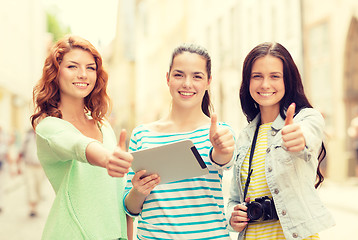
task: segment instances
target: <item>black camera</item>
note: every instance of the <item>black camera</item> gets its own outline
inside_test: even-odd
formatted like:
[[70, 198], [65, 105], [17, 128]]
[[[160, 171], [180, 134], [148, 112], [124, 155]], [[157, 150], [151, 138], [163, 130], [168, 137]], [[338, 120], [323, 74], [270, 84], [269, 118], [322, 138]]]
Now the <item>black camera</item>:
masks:
[[259, 222], [269, 220], [274, 220], [274, 219], [278, 220], [278, 218], [273, 200], [267, 196], [263, 196], [265, 197], [256, 198], [255, 201], [248, 203], [244, 204], [247, 206], [247, 212], [248, 218], [251, 220], [248, 222]]

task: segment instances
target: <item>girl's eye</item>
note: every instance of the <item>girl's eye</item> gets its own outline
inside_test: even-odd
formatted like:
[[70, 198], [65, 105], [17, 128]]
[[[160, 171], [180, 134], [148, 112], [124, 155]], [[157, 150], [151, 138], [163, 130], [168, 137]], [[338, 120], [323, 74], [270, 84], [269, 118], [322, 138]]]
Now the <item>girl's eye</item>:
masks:
[[174, 73], [174, 77], [182, 77], [182, 74], [180, 74], [176, 73], [175, 75]]
[[275, 79], [279, 79], [282, 78], [278, 75], [273, 75], [272, 77]]
[[253, 80], [254, 79], [258, 79], [261, 78], [261, 75], [256, 74], [252, 75]]
[[76, 66], [74, 65], [70, 65], [67, 67], [71, 69], [72, 68], [76, 68]]
[[194, 78], [198, 80], [201, 80], [202, 78], [203, 77], [199, 75], [195, 75]]
[[97, 70], [93, 67], [89, 67], [87, 68], [93, 71], [95, 71]]

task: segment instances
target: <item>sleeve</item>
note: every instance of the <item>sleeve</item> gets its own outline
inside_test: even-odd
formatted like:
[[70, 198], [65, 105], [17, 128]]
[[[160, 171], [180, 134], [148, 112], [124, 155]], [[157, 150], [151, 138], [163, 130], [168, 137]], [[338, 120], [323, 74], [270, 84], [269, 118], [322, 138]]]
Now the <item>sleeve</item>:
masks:
[[[125, 188], [124, 193], [123, 200], [123, 204], [126, 214], [132, 217], [135, 217], [139, 215], [134, 215], [128, 211], [128, 210], [125, 204], [125, 199], [129, 192], [133, 187], [131, 180], [135, 174], [131, 167], [127, 175], [127, 179]], [[129, 152], [133, 152], [137, 150], [137, 140], [135, 132], [136, 132], [136, 129], [134, 129], [131, 136], [129, 144]]]
[[46, 161], [62, 161], [77, 160], [81, 162], [88, 163], [86, 156], [86, 149], [89, 143], [94, 142], [99, 142], [96, 140], [85, 136], [73, 126], [69, 123], [63, 120], [52, 117], [48, 117], [43, 119], [36, 128], [38, 151], [43, 153], [47, 153], [58, 156], [55, 158], [47, 158]]
[[[242, 202], [241, 197], [242, 199], [242, 190], [241, 186], [239, 186], [240, 183], [238, 179], [239, 179], [238, 172], [238, 167], [235, 163], [233, 170], [233, 175], [231, 180], [230, 189], [230, 194], [228, 200], [226, 214], [227, 221], [229, 225], [229, 229], [232, 230], [230, 223], [231, 216], [235, 206], [241, 203]], [[235, 155], [235, 158], [237, 158], [237, 155]], [[236, 146], [238, 145], [237, 143]]]
[[297, 155], [297, 157], [303, 158], [305, 161], [309, 161], [313, 156], [317, 156], [322, 144], [324, 136], [324, 127], [325, 125], [323, 117], [320, 112], [316, 110], [311, 108], [307, 108], [302, 110], [297, 116], [297, 122], [300, 126], [303, 133], [305, 139], [306, 145], [305, 149], [298, 153], [291, 153]]
[[[213, 165], [214, 166], [219, 169], [228, 170], [233, 166], [234, 160], [236, 159], [237, 151], [237, 147], [235, 143], [235, 146], [235, 147], [232, 158], [231, 159], [228, 163], [224, 165], [220, 165], [213, 161], [212, 156], [212, 152], [213, 148], [211, 145], [209, 152], [209, 157], [210, 161]], [[219, 122], [219, 125], [222, 126], [227, 127], [230, 131], [232, 134], [234, 138], [234, 141], [236, 142], [236, 136], [235, 132], [230, 125], [227, 124], [223, 122]]]

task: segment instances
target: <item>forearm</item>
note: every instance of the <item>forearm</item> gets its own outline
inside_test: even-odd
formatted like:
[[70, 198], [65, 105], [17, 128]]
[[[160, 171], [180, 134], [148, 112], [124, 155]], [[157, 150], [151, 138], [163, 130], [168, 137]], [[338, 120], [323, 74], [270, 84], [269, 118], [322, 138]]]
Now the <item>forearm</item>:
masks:
[[126, 214], [127, 228], [127, 236], [128, 240], [133, 240], [133, 221], [132, 217], [131, 217], [127, 215]]
[[100, 143], [96, 142], [92, 142], [90, 143], [89, 143], [86, 149], [86, 157], [88, 162], [93, 165], [101, 167], [106, 168], [106, 161], [111, 153], [103, 147]]
[[134, 188], [132, 188], [128, 194], [125, 199], [125, 205], [127, 209], [130, 213], [134, 215], [138, 215], [142, 210], [143, 204], [146, 198], [146, 196], [140, 193]]

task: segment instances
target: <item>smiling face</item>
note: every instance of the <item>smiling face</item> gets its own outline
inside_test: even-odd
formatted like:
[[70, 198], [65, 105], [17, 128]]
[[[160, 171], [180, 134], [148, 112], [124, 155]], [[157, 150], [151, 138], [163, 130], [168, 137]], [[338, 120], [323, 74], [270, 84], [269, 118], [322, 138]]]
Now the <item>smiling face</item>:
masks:
[[96, 65], [95, 60], [93, 56], [90, 52], [77, 48], [75, 48], [65, 54], [60, 64], [58, 81], [59, 82], [61, 101], [65, 98], [78, 99], [82, 100], [91, 93], [96, 83], [97, 76]]
[[250, 82], [250, 86], [249, 88], [250, 94], [259, 106], [261, 112], [265, 111], [268, 112], [268, 111], [277, 116], [279, 114], [280, 106], [280, 102], [285, 94], [285, 89], [283, 71], [283, 65], [282, 61], [278, 58], [270, 55], [265, 56], [257, 59], [253, 64], [251, 72]]
[[208, 74], [206, 68], [206, 59], [195, 53], [183, 52], [175, 57], [170, 71], [167, 75], [167, 83], [169, 87], [171, 95], [173, 99], [173, 107], [184, 107], [197, 108], [201, 111], [201, 104], [206, 90], [208, 90], [211, 79], [212, 78], [208, 79]]

